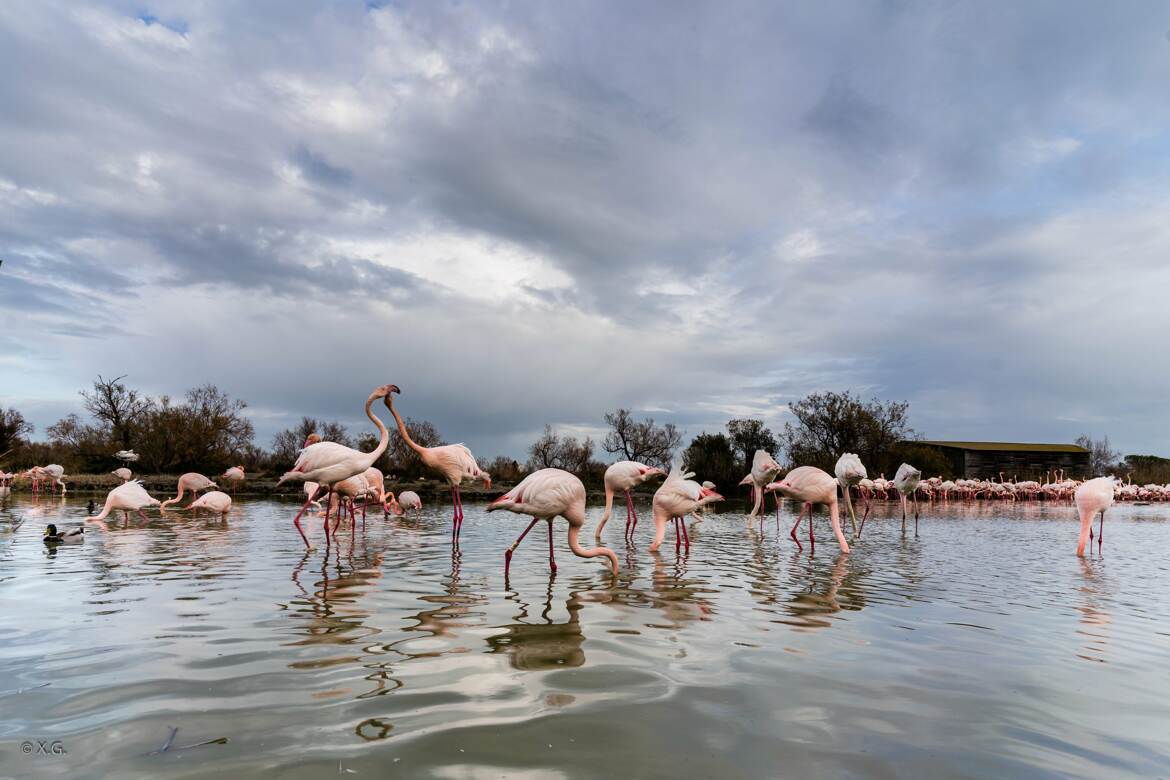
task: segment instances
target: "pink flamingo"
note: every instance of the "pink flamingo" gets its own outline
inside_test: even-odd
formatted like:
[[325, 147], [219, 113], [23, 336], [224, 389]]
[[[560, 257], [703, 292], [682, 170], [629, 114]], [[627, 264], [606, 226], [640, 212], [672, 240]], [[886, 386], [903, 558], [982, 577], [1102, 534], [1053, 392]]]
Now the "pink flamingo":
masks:
[[634, 461], [619, 461], [609, 466], [604, 473], [605, 495], [605, 511], [595, 531], [595, 541], [600, 542], [603, 529], [611, 514], [614, 495], [618, 492], [623, 492], [626, 499], [627, 516], [625, 532], [625, 538], [630, 539], [637, 522], [637, 516], [632, 497], [631, 490], [641, 484], [659, 475], [665, 476], [666, 472], [662, 468], [652, 467]]
[[915, 535], [918, 535], [918, 522], [919, 516], [917, 498], [917, 490], [921, 477], [921, 471], [906, 463], [902, 463], [896, 472], [893, 484], [900, 496], [902, 507], [902, 529], [904, 533], [907, 516], [908, 497], [912, 498], [913, 502], [915, 525]]
[[791, 470], [784, 478], [766, 486], [765, 491], [778, 493], [803, 505], [795, 523], [790, 532], [790, 537], [803, 549], [795, 534], [802, 520], [805, 510], [809, 515], [809, 531], [810, 545], [816, 545], [812, 526], [813, 506], [819, 504], [828, 506], [832, 527], [842, 553], [849, 553], [850, 549], [841, 529], [837, 493], [838, 482], [835, 478], [819, 468], [808, 466], [802, 466]]
[[[287, 481], [317, 481], [327, 492], [331, 492], [336, 484], [362, 473], [381, 457], [388, 444], [389, 436], [387, 428], [372, 411], [372, 403], [379, 398], [388, 398], [391, 392], [399, 392], [396, 385], [388, 384], [375, 389], [369, 396], [365, 405], [366, 415], [376, 426], [380, 434], [379, 444], [369, 454], [334, 442], [318, 441], [307, 446], [302, 450], [292, 470], [284, 474], [278, 481], [277, 486]], [[300, 525], [300, 518], [309, 505], [317, 497], [315, 492], [308, 499], [294, 518], [294, 524], [308, 549], [310, 545]], [[327, 507], [325, 521], [327, 540], [329, 531]]]
[[422, 507], [421, 499], [417, 493], [413, 491], [402, 491], [394, 501], [399, 510], [394, 513], [401, 516], [408, 511], [419, 511]]
[[198, 516], [199, 510], [204, 509], [208, 510], [215, 514], [220, 514], [222, 519], [226, 519], [232, 505], [232, 498], [227, 494], [217, 490], [208, 492], [196, 499], [184, 509], [193, 511], [193, 516]]
[[240, 483], [244, 482], [246, 478], [244, 466], [240, 465], [229, 468], [225, 471], [221, 478], [228, 483], [230, 491], [233, 493]]
[[752, 510], [749, 514], [749, 518], [755, 517], [761, 510], [763, 498], [763, 487], [776, 477], [782, 469], [772, 456], [764, 450], [759, 449], [754, 454], [752, 467], [750, 473], [738, 484], [751, 486], [754, 501]]
[[688, 478], [692, 473], [682, 474], [676, 463], [653, 497], [653, 518], [655, 525], [655, 538], [649, 549], [652, 553], [658, 550], [665, 536], [667, 520], [675, 522], [676, 540], [676, 552], [683, 542], [689, 551], [689, 535], [686, 530], [684, 518], [709, 503], [724, 500], [720, 494]]
[[[482, 480], [484, 487], [490, 490], [491, 484], [490, 474], [480, 469], [475, 458], [464, 444], [445, 445], [433, 447], [424, 447], [413, 441], [402, 419], [393, 405], [392, 395], [387, 395], [383, 401], [395, 419], [400, 435], [410, 448], [418, 454], [424, 465], [439, 472], [447, 481], [452, 491], [453, 507], [453, 520], [452, 543], [457, 546], [461, 527], [464, 517], [459, 486], [466, 480]], [[396, 386], [393, 392], [400, 392]]]
[[177, 486], [178, 493], [176, 497], [164, 501], [160, 506], [160, 510], [164, 510], [168, 505], [179, 502], [187, 490], [196, 493], [204, 490], [217, 487], [216, 483], [200, 473], [190, 472], [180, 476]]
[[870, 503], [865, 494], [859, 491], [860, 495], [865, 499], [865, 506], [860, 529], [856, 522], [856, 517], [851, 498], [851, 488], [858, 485], [867, 478], [867, 472], [858, 455], [851, 453], [844, 453], [838, 460], [835, 466], [835, 474], [844, 494], [846, 506], [850, 515], [851, 527], [855, 538], [859, 538], [870, 509]]
[[143, 507], [160, 505], [159, 500], [151, 497], [144, 488], [139, 480], [127, 482], [109, 491], [108, 495], [102, 510], [98, 515], [85, 518], [89, 521], [100, 521], [107, 517], [111, 511], [118, 510], [125, 511], [127, 520], [130, 511], [137, 511], [144, 521], [148, 519], [142, 511]]
[[121, 467], [110, 473], [120, 479], [121, 479], [123, 484], [129, 481], [132, 476], [132, 472], [129, 468]]
[[541, 519], [548, 521], [550, 568], [555, 573], [557, 569], [553, 552], [552, 522], [555, 517], [562, 516], [569, 522], [568, 541], [571, 551], [579, 557], [586, 558], [601, 556], [608, 557], [614, 575], [618, 573], [618, 560], [614, 550], [601, 546], [586, 550], [579, 545], [578, 536], [585, 520], [586, 491], [580, 478], [560, 469], [546, 468], [534, 472], [505, 494], [488, 505], [487, 512], [503, 509], [533, 517], [532, 521], [505, 553], [505, 578], [508, 577], [513, 552], [534, 525]]
[[1077, 555], [1082, 558], [1087, 541], [1091, 552], [1092, 544], [1092, 521], [1095, 515], [1100, 514], [1100, 531], [1098, 535], [1098, 555], [1103, 544], [1104, 512], [1112, 506], [1117, 479], [1111, 477], [1100, 477], [1083, 482], [1075, 491], [1074, 497], [1081, 523], [1081, 527], [1077, 550]]

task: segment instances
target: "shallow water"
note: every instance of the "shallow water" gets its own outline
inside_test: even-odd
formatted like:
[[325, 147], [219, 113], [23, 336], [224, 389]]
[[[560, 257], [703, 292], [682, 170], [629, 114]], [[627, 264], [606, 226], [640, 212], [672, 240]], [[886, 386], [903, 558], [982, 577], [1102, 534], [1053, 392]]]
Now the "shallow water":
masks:
[[[559, 574], [548, 574], [546, 532], [538, 525], [516, 554], [506, 588], [502, 553], [526, 524], [522, 517], [467, 504], [461, 556], [450, 554], [448, 506], [430, 506], [416, 519], [369, 520], [325, 549], [318, 518], [306, 524], [321, 548], [307, 554], [290, 522], [295, 506], [270, 500], [239, 500], [226, 522], [171, 514], [89, 527], [84, 543], [50, 550], [40, 541], [44, 523], [73, 524], [84, 515], [83, 499], [30, 501], [18, 496], [0, 509], [0, 777], [400, 776], [405, 777], [1164, 777], [1169, 775], [1170, 579], [1165, 554], [1170, 539], [1170, 505], [1116, 507], [1107, 517], [1104, 558], [1081, 561], [1073, 555], [1078, 525], [1070, 505], [925, 505], [919, 538], [901, 533], [893, 505], [879, 506], [851, 556], [840, 556], [819, 513], [815, 555], [777, 534], [773, 517], [759, 530], [738, 513], [712, 514], [691, 529], [691, 553], [677, 555], [670, 534], [660, 556], [646, 552], [651, 524], [643, 517], [636, 551], [617, 544], [624, 568], [615, 582], [598, 561], [572, 557], [561, 520], [555, 533]], [[621, 541], [621, 516], [606, 529], [610, 544]]]

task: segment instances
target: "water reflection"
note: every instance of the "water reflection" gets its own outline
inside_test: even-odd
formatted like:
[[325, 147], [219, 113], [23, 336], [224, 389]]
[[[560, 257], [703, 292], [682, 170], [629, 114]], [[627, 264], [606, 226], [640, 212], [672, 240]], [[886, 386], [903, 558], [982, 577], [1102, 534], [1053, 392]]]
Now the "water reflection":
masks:
[[1108, 649], [1109, 627], [1112, 622], [1112, 616], [1106, 607], [1107, 595], [1104, 588], [1103, 561], [1078, 558], [1081, 580], [1081, 584], [1077, 587], [1080, 603], [1076, 608], [1080, 616], [1080, 626], [1075, 632], [1084, 639], [1084, 645], [1078, 657], [1090, 661], [1105, 663]]
[[[585, 639], [580, 622], [580, 615], [583, 605], [580, 591], [573, 591], [565, 602], [568, 620], [559, 624], [552, 619], [555, 575], [549, 575], [544, 600], [534, 603], [526, 602], [518, 591], [510, 591], [506, 598], [519, 609], [514, 616], [515, 622], [501, 627], [504, 632], [486, 638], [491, 653], [506, 653], [512, 668], [527, 671], [584, 666], [586, 658], [582, 645]], [[539, 619], [530, 617], [530, 612], [539, 609]]]

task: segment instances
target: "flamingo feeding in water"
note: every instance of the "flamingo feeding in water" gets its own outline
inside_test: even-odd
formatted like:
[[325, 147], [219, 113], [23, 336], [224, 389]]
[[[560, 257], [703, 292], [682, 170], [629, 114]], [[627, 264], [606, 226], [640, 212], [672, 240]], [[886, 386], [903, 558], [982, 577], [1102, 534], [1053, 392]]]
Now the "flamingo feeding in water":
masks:
[[689, 551], [689, 536], [686, 530], [684, 518], [709, 503], [724, 500], [720, 494], [690, 479], [691, 473], [683, 474], [676, 463], [666, 479], [656, 492], [653, 501], [653, 518], [655, 525], [655, 539], [649, 548], [651, 552], [658, 550], [665, 536], [667, 521], [675, 522], [676, 540], [676, 552], [683, 543]]
[[160, 510], [164, 510], [168, 505], [179, 502], [187, 490], [196, 493], [204, 490], [217, 487], [216, 483], [212, 481], [207, 477], [199, 473], [189, 472], [180, 476], [177, 485], [178, 494], [174, 498], [164, 501], [160, 506]]
[[400, 510], [397, 514], [403, 514], [408, 511], [420, 511], [422, 507], [421, 499], [417, 493], [413, 491], [404, 491], [399, 493], [395, 501]]
[[206, 493], [195, 500], [183, 510], [193, 510], [193, 516], [198, 516], [199, 510], [204, 509], [208, 510], [215, 514], [221, 515], [221, 519], [226, 519], [232, 505], [232, 499], [227, 493], [216, 490]]
[[603, 529], [611, 514], [614, 495], [619, 492], [624, 493], [626, 499], [627, 517], [625, 531], [625, 537], [630, 540], [637, 522], [637, 517], [633, 502], [631, 490], [641, 484], [656, 476], [667, 474], [663, 469], [649, 466], [635, 461], [619, 461], [609, 466], [604, 473], [605, 495], [605, 510], [595, 532], [595, 541], [600, 542]]
[[918, 521], [919, 515], [916, 492], [921, 478], [921, 471], [905, 462], [899, 466], [892, 483], [900, 495], [902, 507], [902, 528], [904, 532], [907, 516], [908, 495], [913, 500], [915, 527], [915, 535], [918, 535]]
[[142, 511], [143, 507], [159, 505], [159, 500], [151, 497], [143, 487], [141, 481], [136, 480], [127, 482], [109, 491], [102, 511], [97, 515], [85, 518], [89, 521], [100, 521], [107, 517], [111, 511], [120, 510], [125, 511], [127, 520], [130, 511], [137, 511], [144, 521], [148, 519]]
[[865, 499], [865, 509], [861, 523], [861, 528], [857, 526], [855, 513], [851, 499], [851, 488], [858, 485], [867, 478], [867, 472], [858, 455], [851, 453], [844, 453], [838, 460], [835, 466], [835, 475], [842, 489], [851, 521], [851, 527], [855, 538], [859, 538], [870, 509], [870, 501], [862, 494]]
[[806, 510], [809, 516], [809, 532], [810, 546], [815, 546], [815, 538], [813, 532], [813, 506], [819, 504], [828, 506], [832, 528], [842, 553], [849, 553], [850, 549], [841, 529], [837, 496], [838, 481], [826, 472], [816, 467], [803, 466], [790, 470], [784, 478], [766, 486], [765, 491], [778, 493], [803, 505], [795, 523], [790, 532], [790, 537], [802, 548], [795, 534]]
[[1098, 536], [1098, 553], [1100, 553], [1103, 542], [1104, 512], [1111, 507], [1114, 499], [1114, 493], [1117, 480], [1112, 477], [1100, 477], [1086, 481], [1075, 490], [1074, 497], [1081, 523], [1081, 527], [1077, 550], [1077, 555], [1082, 558], [1087, 541], [1091, 552], [1092, 542], [1092, 519], [1099, 514], [1101, 518]]
[[[372, 403], [379, 398], [388, 398], [391, 392], [398, 392], [397, 385], [387, 384], [375, 389], [369, 396], [365, 404], [366, 415], [376, 426], [380, 435], [379, 443], [369, 454], [334, 442], [319, 441], [307, 445], [301, 452], [292, 470], [284, 474], [278, 482], [278, 486], [287, 481], [311, 481], [319, 483], [319, 487], [331, 492], [335, 485], [349, 478], [362, 473], [376, 462], [386, 449], [389, 439], [388, 429], [372, 411]], [[310, 545], [300, 525], [300, 518], [309, 505], [317, 497], [315, 492], [308, 499], [294, 518], [294, 524], [308, 549]], [[327, 542], [329, 531], [327, 507], [325, 521], [325, 529]]]
[[539, 520], [547, 520], [549, 532], [549, 560], [552, 573], [557, 571], [553, 549], [552, 522], [559, 515], [569, 522], [568, 541], [572, 553], [583, 558], [604, 556], [609, 559], [613, 575], [618, 573], [618, 558], [613, 550], [602, 545], [589, 550], [580, 546], [578, 537], [585, 520], [586, 491], [579, 478], [561, 469], [547, 468], [533, 472], [513, 488], [487, 506], [487, 513], [503, 509], [519, 514], [529, 515], [534, 519], [505, 553], [505, 578], [508, 577], [513, 552], [527, 534]]
[[121, 479], [123, 484], [129, 481], [132, 476], [132, 472], [129, 468], [121, 467], [110, 473], [120, 479]]
[[[383, 401], [395, 419], [399, 433], [406, 444], [418, 454], [424, 465], [439, 472], [445, 478], [452, 490], [453, 514], [452, 545], [457, 546], [461, 527], [464, 517], [460, 492], [461, 483], [466, 480], [482, 480], [484, 487], [489, 490], [491, 486], [491, 476], [481, 469], [471, 451], [463, 444], [444, 445], [432, 447], [424, 447], [413, 441], [403, 421], [394, 406], [392, 396], [388, 394]], [[396, 386], [393, 392], [401, 392]]]
[[782, 468], [769, 453], [759, 448], [754, 454], [752, 467], [750, 473], [738, 484], [751, 486], [754, 500], [753, 506], [748, 518], [753, 518], [761, 511], [763, 499], [763, 488], [779, 474]]

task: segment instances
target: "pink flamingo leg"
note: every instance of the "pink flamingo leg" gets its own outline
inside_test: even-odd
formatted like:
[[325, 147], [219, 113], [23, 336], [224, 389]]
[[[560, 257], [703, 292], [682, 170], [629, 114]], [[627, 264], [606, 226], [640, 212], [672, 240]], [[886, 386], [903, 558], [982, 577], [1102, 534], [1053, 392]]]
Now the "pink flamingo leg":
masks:
[[319, 485], [318, 487], [305, 503], [297, 514], [294, 519], [294, 525], [302, 537], [306, 547], [310, 546], [306, 537], [300, 524], [300, 519], [303, 513], [316, 497], [321, 489]]
[[806, 503], [803, 509], [807, 509], [808, 517], [810, 549], [815, 550], [815, 541], [813, 523], [813, 507], [811, 503]]
[[915, 525], [915, 536], [919, 535], [918, 534], [918, 528], [919, 512], [917, 498], [916, 493], [913, 498], [914, 513]]
[[457, 487], [452, 486], [453, 513], [452, 526], [452, 545], [457, 546], [458, 542], [459, 520], [458, 497]]
[[1100, 517], [1099, 529], [1098, 538], [1098, 554], [1101, 555], [1101, 550], [1103, 543], [1103, 534], [1104, 516], [1105, 512], [1102, 510]]
[[510, 562], [514, 551], [528, 533], [534, 526], [538, 522], [539, 518], [534, 518], [528, 526], [511, 546], [505, 551], [505, 577], [507, 580], [510, 570]]
[[632, 521], [633, 523], [632, 508], [628, 489], [625, 493], [627, 517], [625, 529], [625, 539], [628, 543], [632, 543]]
[[629, 538], [632, 543], [638, 519], [631, 492], [627, 489], [625, 492], [626, 496], [628, 513], [631, 519], [631, 523], [629, 526]]
[[137, 510], [139, 515], [144, 521], [148, 521], [147, 517], [144, 513], [142, 509], [138, 509], [140, 510]]
[[682, 529], [684, 546], [689, 553], [689, 540], [689, 533], [686, 524], [686, 519], [684, 516], [683, 518], [679, 518], [679, 522]]
[[804, 506], [802, 506], [800, 513], [799, 513], [795, 523], [790, 530], [790, 538], [798, 545], [798, 550], [802, 550], [803, 546], [796, 535], [796, 531], [800, 526], [804, 513]]
[[865, 507], [861, 523], [859, 527], [857, 536], [860, 539], [864, 526], [865, 521], [869, 514], [871, 509], [871, 503], [867, 492], [862, 496], [865, 500]]
[[555, 561], [553, 539], [553, 523], [551, 518], [548, 518], [548, 525], [549, 554], [550, 562], [550, 568], [552, 573], [555, 574], [557, 570], [557, 566]]

